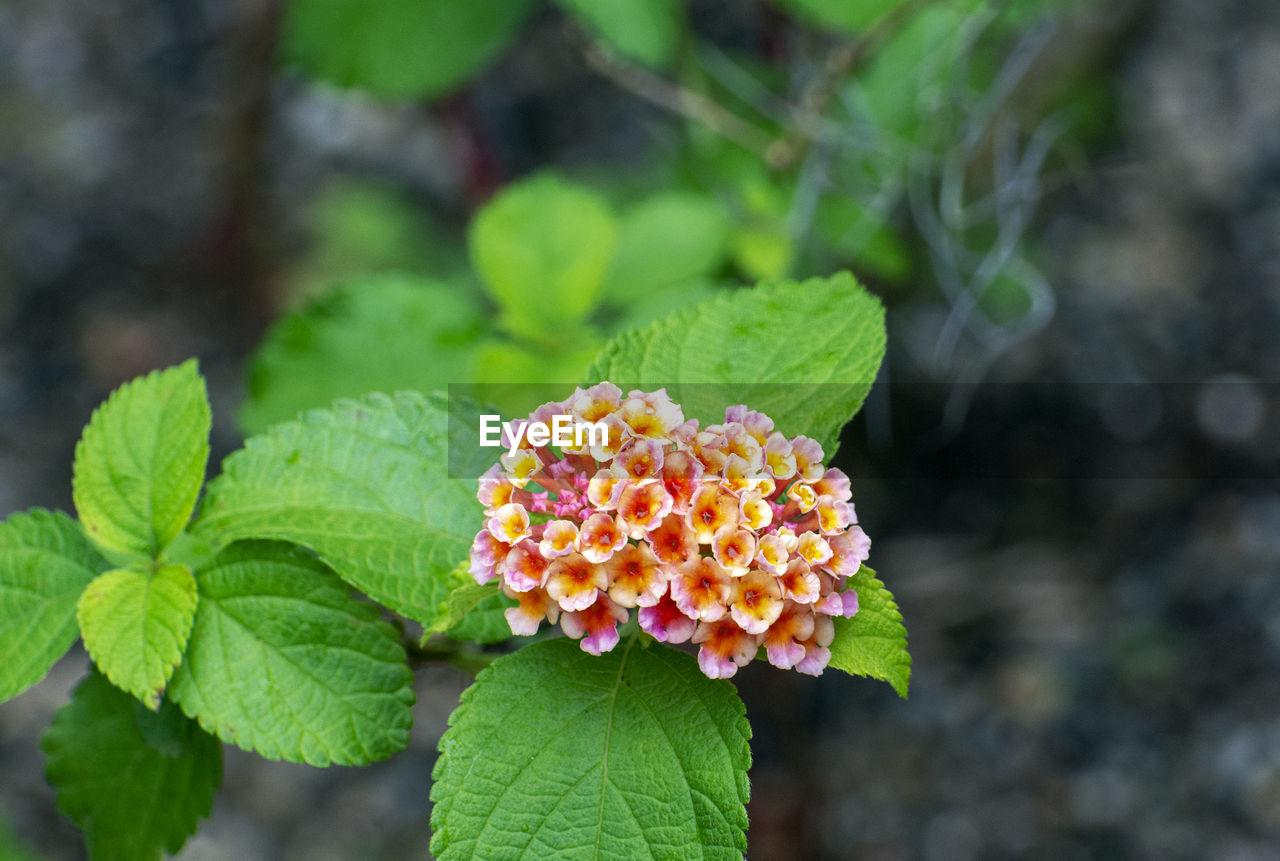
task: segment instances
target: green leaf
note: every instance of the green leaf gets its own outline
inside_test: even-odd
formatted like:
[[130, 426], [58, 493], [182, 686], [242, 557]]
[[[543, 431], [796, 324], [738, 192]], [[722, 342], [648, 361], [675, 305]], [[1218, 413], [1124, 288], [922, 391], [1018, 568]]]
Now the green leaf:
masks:
[[617, 227], [606, 202], [592, 192], [545, 174], [509, 186], [477, 215], [470, 226], [469, 243], [473, 264], [501, 308], [503, 324], [513, 333], [530, 339], [556, 341], [564, 327], [581, 322], [595, 307], [615, 247]]
[[185, 565], [167, 565], [154, 572], [131, 569], [117, 569], [100, 575], [85, 589], [78, 602], [77, 617], [86, 648], [97, 666], [113, 684], [137, 697], [150, 709], [157, 710], [166, 685], [182, 658], [197, 605], [196, 583], [191, 571]]
[[722, 206], [709, 196], [680, 192], [671, 192], [647, 198], [629, 210], [622, 220], [618, 246], [609, 271], [606, 290], [610, 299], [627, 305], [642, 300], [657, 290], [712, 274], [724, 264], [731, 225]]
[[167, 701], [158, 712], [152, 712], [93, 672], [75, 689], [70, 702], [59, 710], [40, 744], [47, 757], [46, 777], [56, 789], [59, 809], [82, 829], [93, 861], [144, 861], [161, 858], [161, 852], [176, 853], [210, 811], [222, 774], [221, 745]]
[[170, 685], [170, 696], [190, 716], [223, 740], [266, 757], [316, 765], [361, 765], [387, 757], [407, 746], [413, 700], [412, 677], [397, 637], [373, 604], [354, 600], [340, 581], [312, 557], [283, 543], [245, 542], [231, 546], [195, 575], [201, 596], [186, 656]]
[[632, 638], [599, 658], [585, 653], [571, 640], [559, 639], [535, 643], [495, 661], [465, 693], [440, 744], [441, 755], [434, 770], [431, 852], [441, 859], [594, 859], [599, 858], [742, 859], [745, 847], [749, 725], [731, 682], [706, 679], [690, 655], [656, 644], [646, 650]]
[[240, 424], [250, 433], [260, 432], [272, 424], [292, 419], [305, 410], [327, 406], [340, 397], [357, 397], [371, 391], [425, 390], [471, 378], [476, 345], [487, 326], [475, 297], [464, 288], [409, 276], [387, 275], [356, 280], [309, 303], [274, 325], [254, 356], [249, 378], [249, 396], [240, 413]]
[[523, 416], [551, 398], [543, 397], [549, 385], [561, 384], [568, 393], [581, 380], [586, 369], [601, 347], [603, 341], [592, 330], [581, 329], [564, 332], [562, 345], [568, 352], [556, 352], [545, 349], [532, 349], [512, 342], [494, 339], [484, 342], [476, 352], [476, 380], [487, 399], [510, 415]]
[[91, 537], [105, 548], [155, 557], [179, 534], [192, 514], [203, 481], [208, 458], [211, 415], [205, 387], [194, 359], [121, 385], [94, 413], [76, 448], [73, 478], [73, 498], [81, 521]]
[[467, 554], [481, 522], [481, 509], [475, 497], [475, 483], [447, 477], [447, 399], [439, 394], [398, 393], [394, 398], [376, 394], [359, 401], [340, 401], [330, 410], [316, 410], [253, 439], [224, 462], [222, 475], [211, 483], [194, 530], [220, 547], [248, 537], [287, 540], [313, 550], [346, 581], [394, 611], [429, 626], [448, 593], [448, 574]]
[[64, 514], [35, 509], [27, 513], [15, 514], [0, 524], [0, 702], [10, 699], [40, 681], [79, 636], [74, 613], [81, 593], [98, 573], [110, 567], [81, 531], [79, 525]]
[[679, 0], [555, 0], [559, 5], [624, 56], [651, 67], [660, 68], [667, 66], [673, 58], [680, 34], [682, 10]]
[[835, 637], [830, 647], [831, 657], [829, 666], [849, 673], [887, 681], [901, 697], [907, 698], [912, 660], [907, 648], [907, 633], [893, 596], [875, 576], [876, 572], [864, 565], [848, 582], [848, 588], [857, 591], [859, 602], [858, 612], [851, 619], [835, 618]]
[[447, 634], [452, 638], [483, 643], [501, 642], [511, 637], [512, 633], [503, 611], [515, 605], [514, 601], [501, 594], [497, 581], [478, 585], [468, 572], [465, 561], [455, 568], [450, 575], [451, 590], [439, 609], [439, 614], [433, 623], [425, 628], [424, 636], [436, 633]]
[[283, 38], [283, 60], [312, 76], [340, 86], [359, 87], [386, 98], [435, 98], [460, 85], [487, 64], [514, 36], [533, 5], [532, 0], [502, 0], [498, 2], [473, 2], [469, 0], [381, 0], [373, 4], [362, 0], [294, 0], [288, 6]]
[[804, 434], [819, 440], [829, 460], [838, 445], [839, 431], [861, 405], [879, 368], [885, 346], [884, 312], [878, 300], [859, 286], [847, 272], [829, 278], [767, 284], [748, 290], [727, 292], [640, 329], [624, 332], [606, 345], [588, 371], [588, 379], [652, 387], [665, 386], [673, 399], [682, 405], [686, 418], [698, 418], [704, 424], [723, 421], [725, 406], [742, 403], [771, 415], [780, 431], [789, 436]]

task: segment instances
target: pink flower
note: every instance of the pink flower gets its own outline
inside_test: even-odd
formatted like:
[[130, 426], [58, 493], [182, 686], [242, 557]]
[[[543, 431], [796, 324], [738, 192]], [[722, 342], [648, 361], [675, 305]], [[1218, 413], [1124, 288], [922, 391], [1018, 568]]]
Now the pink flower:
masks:
[[696, 623], [682, 612], [670, 597], [664, 595], [655, 606], [639, 608], [638, 615], [640, 628], [658, 641], [676, 644], [688, 641], [694, 632]]
[[560, 417], [604, 423], [609, 437], [567, 446], [533, 448], [525, 441], [480, 478], [477, 495], [485, 509], [484, 525], [471, 544], [469, 572], [481, 584], [499, 577], [502, 591], [518, 603], [504, 612], [514, 634], [533, 635], [545, 618], [579, 640], [584, 651], [598, 655], [618, 645], [618, 627], [635, 607], [640, 630], [662, 642], [697, 642], [699, 667], [712, 678], [729, 678], [763, 646], [771, 664], [817, 675], [829, 663], [835, 617], [849, 618], [858, 612], [857, 594], [846, 583], [868, 557], [871, 542], [857, 523], [847, 475], [823, 465], [821, 445], [805, 436], [785, 437], [768, 416], [739, 405], [726, 409], [724, 422], [700, 429], [663, 391], [627, 393], [610, 383], [602, 383], [539, 407], [528, 418], [554, 427]]
[[627, 620], [627, 611], [612, 601], [606, 596], [602, 595], [592, 605], [582, 610], [566, 613], [561, 618], [561, 627], [566, 635], [575, 639], [581, 639], [580, 646], [583, 651], [597, 656], [614, 648], [620, 640], [616, 625]]
[[748, 634], [730, 620], [700, 623], [692, 638], [692, 642], [701, 644], [698, 654], [698, 663], [704, 674], [711, 678], [731, 678], [740, 666], [745, 666], [755, 655], [758, 645], [756, 638]]

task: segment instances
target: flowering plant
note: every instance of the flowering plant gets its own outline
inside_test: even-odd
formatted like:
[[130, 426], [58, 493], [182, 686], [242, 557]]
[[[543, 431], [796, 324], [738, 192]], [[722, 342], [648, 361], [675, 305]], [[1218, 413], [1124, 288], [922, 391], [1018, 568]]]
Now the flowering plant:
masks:
[[[875, 375], [885, 345], [881, 307], [849, 275], [726, 294], [610, 342], [588, 372], [592, 379], [637, 379], [635, 390], [601, 382], [533, 410], [529, 423], [566, 415], [605, 428], [597, 437], [560, 446], [508, 423], [508, 451], [476, 482], [450, 476], [451, 416], [444, 394], [372, 395], [312, 411], [248, 440], [203, 492], [212, 411], [194, 361], [127, 383], [94, 413], [75, 452], [73, 495], [78, 518], [38, 510], [11, 516], [0, 530], [0, 700], [21, 694], [81, 638], [94, 665], [41, 741], [61, 809], [83, 829], [93, 857], [155, 858], [178, 850], [209, 810], [221, 777], [221, 743], [308, 765], [364, 765], [406, 747], [414, 697], [411, 661], [440, 657], [481, 670], [451, 718], [433, 774], [431, 850], [439, 858], [739, 857], [745, 850], [749, 724], [730, 677], [761, 651], [773, 665], [817, 675], [825, 666], [888, 680], [904, 697], [911, 663], [894, 599], [866, 565], [870, 543], [857, 523], [846, 474], [823, 463]], [[569, 634], [503, 652], [479, 647], [536, 632], [545, 619]], [[771, 367], [799, 369], [755, 389], [738, 382]], [[780, 343], [774, 332], [805, 332], [815, 318], [832, 321], [826, 332]], [[410, 623], [422, 626], [421, 643], [405, 642]], [[697, 659], [667, 644], [697, 644]]]

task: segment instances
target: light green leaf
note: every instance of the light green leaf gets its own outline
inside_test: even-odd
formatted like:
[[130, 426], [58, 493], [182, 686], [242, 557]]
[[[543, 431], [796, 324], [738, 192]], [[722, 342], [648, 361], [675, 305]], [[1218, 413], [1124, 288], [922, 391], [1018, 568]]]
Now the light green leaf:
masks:
[[277, 542], [244, 542], [229, 547], [195, 575], [201, 595], [187, 653], [170, 686], [170, 696], [190, 716], [225, 741], [267, 757], [316, 765], [361, 765], [385, 758], [407, 746], [413, 701], [412, 676], [395, 633], [373, 604], [354, 600], [333, 574], [305, 552]]
[[64, 514], [35, 509], [29, 512], [15, 514], [0, 524], [0, 702], [10, 699], [40, 681], [79, 636], [75, 618], [76, 603], [85, 587], [109, 565], [86, 538], [78, 524]]
[[393, 398], [375, 394], [358, 401], [340, 401], [330, 410], [317, 410], [251, 439], [224, 462], [222, 475], [211, 483], [194, 530], [221, 547], [246, 537], [288, 540], [313, 550], [345, 580], [388, 608], [429, 626], [447, 595], [449, 571], [466, 556], [483, 518], [473, 482], [447, 477], [447, 401], [443, 395], [398, 394]]
[[431, 852], [441, 859], [595, 859], [599, 858], [742, 859], [745, 847], [749, 725], [731, 682], [706, 679], [690, 655], [656, 644], [646, 649], [630, 638], [600, 658], [585, 653], [570, 639], [537, 642], [494, 662], [464, 694], [440, 743], [441, 754], [434, 771]]
[[581, 322], [595, 307], [615, 245], [617, 228], [606, 202], [590, 191], [545, 174], [509, 186], [477, 215], [469, 229], [469, 246], [474, 266], [501, 307], [503, 323], [512, 333], [535, 340], [556, 340], [564, 328]]
[[481, 344], [476, 354], [476, 380], [487, 399], [510, 416], [523, 416], [551, 398], [545, 393], [560, 384], [565, 392], [571, 392], [603, 344], [603, 340], [590, 329], [566, 330], [560, 329], [566, 352], [554, 352], [544, 348], [531, 348], [507, 341], [492, 339]]
[[673, 57], [680, 34], [682, 10], [680, 0], [555, 0], [559, 5], [624, 56], [651, 67], [660, 68], [667, 66]]
[[40, 744], [47, 757], [46, 777], [57, 790], [58, 807], [83, 830], [90, 856], [95, 861], [144, 861], [161, 858], [161, 852], [176, 853], [210, 811], [222, 774], [221, 745], [167, 701], [158, 712], [151, 712], [97, 673], [92, 673], [75, 689], [70, 702], [59, 710]]
[[311, 76], [342, 86], [359, 87], [386, 98], [435, 98], [463, 83], [482, 68], [509, 42], [526, 18], [533, 0], [502, 0], [498, 2], [474, 2], [470, 0], [380, 0], [375, 4], [362, 0], [294, 0], [288, 6], [283, 39], [283, 59]]
[[98, 667], [112, 683], [137, 697], [152, 710], [158, 709], [165, 687], [182, 657], [197, 606], [196, 582], [189, 569], [182, 565], [167, 565], [153, 572], [130, 569], [118, 569], [100, 575], [84, 590], [77, 607], [77, 617], [86, 648]]
[[671, 192], [647, 198], [630, 209], [622, 220], [618, 246], [609, 271], [606, 289], [608, 298], [627, 305], [644, 299], [657, 290], [674, 286], [714, 273], [724, 263], [731, 226], [724, 208], [711, 197], [684, 192]]
[[672, 399], [681, 404], [686, 418], [697, 418], [704, 424], [723, 421], [725, 406], [743, 403], [772, 417], [780, 431], [789, 436], [804, 434], [820, 441], [829, 460], [838, 445], [839, 431], [861, 405], [879, 368], [886, 344], [882, 305], [846, 272], [828, 278], [766, 284], [753, 289], [727, 292], [643, 328], [622, 333], [606, 345], [587, 372], [588, 381], [609, 380], [622, 385], [665, 386]]
[[835, 618], [835, 637], [830, 647], [831, 657], [829, 666], [850, 673], [887, 681], [901, 697], [907, 698], [912, 661], [907, 648], [907, 633], [893, 596], [875, 576], [876, 572], [864, 565], [848, 582], [848, 588], [857, 591], [859, 602], [858, 612], [851, 619]]
[[73, 477], [73, 499], [81, 521], [91, 538], [107, 549], [156, 556], [177, 536], [189, 519], [203, 483], [208, 456], [211, 415], [205, 387], [194, 359], [121, 385], [94, 413], [76, 448]]
[[476, 344], [487, 326], [476, 299], [468, 289], [411, 276], [385, 275], [356, 280], [309, 303], [274, 325], [254, 356], [249, 378], [249, 396], [240, 413], [240, 424], [250, 433], [261, 432], [272, 424], [293, 419], [304, 410], [327, 406], [340, 397], [357, 397], [371, 391], [428, 390], [471, 379]]
[[501, 594], [497, 580], [478, 585], [468, 572], [465, 561], [455, 568], [450, 577], [451, 590], [441, 606], [436, 621], [426, 628], [423, 635], [439, 633], [458, 639], [484, 643], [500, 642], [510, 638], [512, 633], [504, 614], [505, 609], [515, 605], [514, 601]]

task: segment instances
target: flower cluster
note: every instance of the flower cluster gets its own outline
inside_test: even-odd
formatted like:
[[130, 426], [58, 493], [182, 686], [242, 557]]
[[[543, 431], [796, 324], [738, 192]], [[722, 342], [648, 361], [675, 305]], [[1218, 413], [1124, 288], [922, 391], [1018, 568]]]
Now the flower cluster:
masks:
[[528, 420], [550, 424], [557, 415], [608, 426], [608, 437], [558, 449], [531, 446], [515, 429], [521, 442], [480, 478], [478, 495], [488, 519], [471, 546], [470, 572], [480, 584], [500, 577], [502, 591], [519, 603], [505, 612], [513, 634], [533, 635], [544, 618], [580, 640], [582, 650], [599, 655], [619, 643], [618, 627], [636, 607], [640, 628], [662, 642], [700, 644], [698, 662], [711, 678], [730, 677], [764, 648], [772, 665], [817, 675], [828, 665], [835, 617], [857, 613], [857, 595], [844, 584], [868, 556], [870, 540], [857, 524], [847, 475], [822, 465], [823, 448], [812, 438], [782, 436], [767, 416], [741, 406], [729, 407], [724, 422], [700, 429], [663, 390], [627, 393], [606, 381], [536, 409]]

